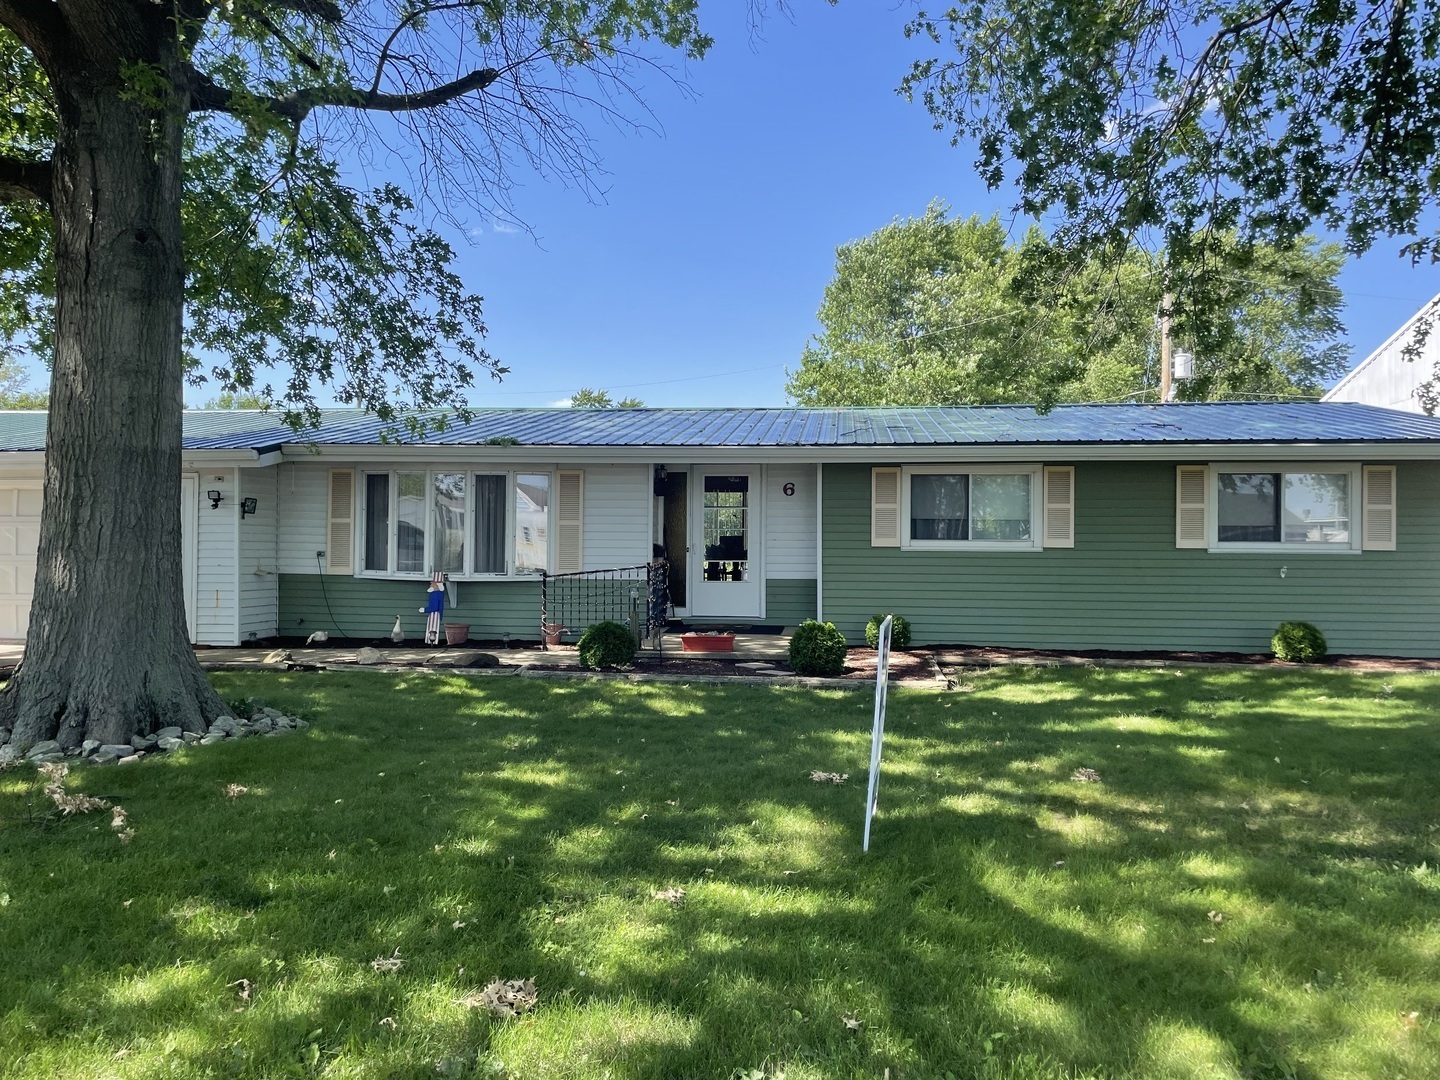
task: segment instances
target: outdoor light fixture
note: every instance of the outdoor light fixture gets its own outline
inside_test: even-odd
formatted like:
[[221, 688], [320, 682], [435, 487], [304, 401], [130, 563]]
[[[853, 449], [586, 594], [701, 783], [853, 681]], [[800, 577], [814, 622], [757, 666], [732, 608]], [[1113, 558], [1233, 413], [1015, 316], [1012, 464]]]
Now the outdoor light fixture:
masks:
[[248, 497], [241, 500], [241, 515], [242, 519], [248, 515], [254, 515], [257, 511], [257, 499], [254, 497]]
[[665, 465], [659, 464], [654, 467], [652, 488], [653, 494], [657, 497], [663, 497], [666, 493], [668, 472]]
[[211, 500], [211, 509], [217, 509], [223, 500], [222, 492], [217, 489], [211, 489], [206, 491], [206, 497]]

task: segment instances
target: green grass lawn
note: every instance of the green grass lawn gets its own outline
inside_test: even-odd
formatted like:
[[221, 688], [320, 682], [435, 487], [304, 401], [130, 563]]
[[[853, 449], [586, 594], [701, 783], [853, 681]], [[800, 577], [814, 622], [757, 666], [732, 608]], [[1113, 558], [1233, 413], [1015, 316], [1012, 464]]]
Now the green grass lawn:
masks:
[[[986, 672], [954, 692], [893, 692], [882, 792], [871, 854], [859, 852], [872, 699], [868, 693], [354, 673], [215, 676], [223, 695], [256, 697], [316, 721], [308, 732], [184, 751], [134, 766], [76, 769], [70, 787], [121, 801], [136, 836], [120, 844], [107, 816], [31, 821], [26, 807], [45, 808], [31, 769], [0, 773], [0, 1076], [13, 1077], [867, 1077], [1310, 1077], [1440, 1077], [1440, 678], [1298, 671], [1029, 669]], [[541, 997], [533, 1014], [503, 1021], [465, 1002], [493, 977], [535, 977]], [[850, 773], [843, 788], [811, 782], [811, 769]], [[652, 895], [674, 886], [686, 891], [678, 906]], [[374, 971], [373, 959], [399, 956], [399, 970]], [[1099, 783], [1071, 779], [1080, 767], [1098, 770]]]

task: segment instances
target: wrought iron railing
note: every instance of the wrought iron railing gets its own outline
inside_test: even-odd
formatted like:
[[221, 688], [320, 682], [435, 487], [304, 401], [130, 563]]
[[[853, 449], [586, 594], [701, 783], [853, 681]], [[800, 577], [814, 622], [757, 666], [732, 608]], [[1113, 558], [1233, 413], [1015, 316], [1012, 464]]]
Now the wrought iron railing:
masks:
[[540, 575], [541, 589], [540, 626], [542, 647], [558, 644], [566, 637], [576, 638], [594, 623], [609, 620], [629, 626], [639, 642], [649, 639], [664, 627], [669, 614], [668, 563], [664, 559], [632, 566], [592, 571]]

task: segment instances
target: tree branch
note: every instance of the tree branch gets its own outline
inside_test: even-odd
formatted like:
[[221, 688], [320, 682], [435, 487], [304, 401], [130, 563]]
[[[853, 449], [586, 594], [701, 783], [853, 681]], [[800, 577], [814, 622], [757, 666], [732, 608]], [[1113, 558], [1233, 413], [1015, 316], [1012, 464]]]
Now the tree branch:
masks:
[[11, 31], [44, 64], [64, 47], [70, 36], [69, 27], [53, 0], [0, 0], [0, 25]]
[[0, 156], [0, 203], [38, 200], [49, 203], [52, 197], [53, 168], [50, 161], [34, 162]]
[[340, 6], [335, 0], [266, 0], [266, 6], [312, 18], [333, 26], [341, 24], [345, 18]]
[[198, 71], [191, 74], [191, 110], [196, 111], [235, 112], [240, 102], [254, 103], [268, 109], [276, 115], [298, 124], [315, 108], [336, 107], [396, 113], [422, 110], [437, 107], [470, 93], [485, 89], [501, 77], [502, 69], [485, 68], [475, 70], [462, 77], [416, 93], [383, 93], [363, 90], [349, 85], [337, 85], [306, 87], [278, 97], [270, 97], [239, 92], [218, 85], [208, 76]]

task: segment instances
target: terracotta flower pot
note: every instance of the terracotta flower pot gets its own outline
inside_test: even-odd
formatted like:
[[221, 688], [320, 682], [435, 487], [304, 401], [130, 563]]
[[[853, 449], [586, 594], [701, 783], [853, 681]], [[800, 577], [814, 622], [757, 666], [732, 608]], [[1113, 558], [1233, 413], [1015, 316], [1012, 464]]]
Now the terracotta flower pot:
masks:
[[553, 623], [548, 623], [544, 625], [544, 640], [546, 645], [555, 645], [560, 644], [562, 635], [565, 629], [562, 625]]
[[447, 645], [461, 645], [466, 643], [470, 636], [470, 625], [459, 623], [444, 623], [444, 630]]

